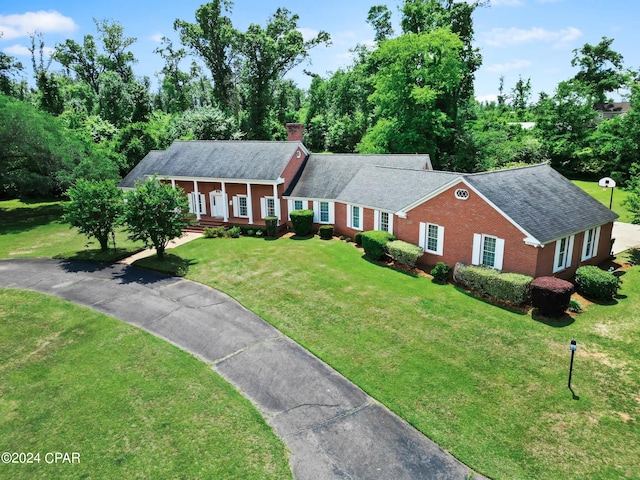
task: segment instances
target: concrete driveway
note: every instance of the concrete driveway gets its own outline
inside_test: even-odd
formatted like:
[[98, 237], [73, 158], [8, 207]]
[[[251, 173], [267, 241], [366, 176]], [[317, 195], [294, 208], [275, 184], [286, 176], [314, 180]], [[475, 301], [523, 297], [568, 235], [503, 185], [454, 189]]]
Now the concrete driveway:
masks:
[[347, 379], [228, 296], [203, 285], [121, 264], [112, 265], [45, 259], [0, 260], [0, 287], [27, 289], [53, 295], [86, 306], [142, 328], [211, 364], [212, 368], [233, 384], [256, 405], [266, 420], [284, 441], [291, 452], [290, 463], [295, 478], [312, 480], [335, 479], [483, 479], [397, 416], [370, 397]]
[[613, 226], [612, 236], [615, 240], [612, 251], [614, 255], [631, 248], [640, 248], [640, 225], [636, 225], [622, 222], [614, 222], [614, 228]]

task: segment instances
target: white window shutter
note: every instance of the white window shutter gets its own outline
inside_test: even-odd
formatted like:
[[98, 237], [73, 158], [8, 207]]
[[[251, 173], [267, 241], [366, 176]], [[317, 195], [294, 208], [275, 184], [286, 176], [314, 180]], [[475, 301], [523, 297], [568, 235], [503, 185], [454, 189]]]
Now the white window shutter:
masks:
[[313, 201], [313, 205], [314, 217], [313, 219], [314, 223], [319, 223], [320, 211], [319, 201]]
[[260, 199], [261, 217], [261, 218], [265, 218], [267, 215], [266, 199], [265, 197], [261, 197]]
[[601, 229], [600, 225], [596, 230], [593, 244], [592, 253], [592, 257], [596, 257], [598, 253], [599, 242], [601, 230]]
[[566, 260], [565, 264], [566, 268], [570, 267], [572, 263], [572, 257], [574, 245], [575, 235], [573, 235], [569, 238], [568, 243], [566, 255]]
[[303, 209], [307, 210], [308, 208], [309, 210], [309, 201], [303, 201], [302, 204]]
[[389, 233], [393, 234], [394, 230], [393, 220], [394, 216], [392, 213], [389, 213], [388, 215]]
[[441, 256], [443, 255], [444, 241], [444, 227], [442, 226], [437, 226], [438, 230], [438, 237], [437, 250], [436, 254]]
[[334, 202], [328, 202], [329, 214], [329, 222], [330, 224], [334, 224], [335, 222], [335, 206]]
[[494, 269], [502, 270], [504, 253], [504, 249], [505, 241], [504, 239], [496, 238], [496, 244]]
[[196, 213], [196, 211], [194, 207], [194, 197], [193, 193], [189, 193], [188, 196], [189, 208], [189, 212], [192, 213]]
[[233, 215], [235, 217], [239, 217], [239, 204], [237, 195], [232, 197]]
[[295, 205], [294, 201], [292, 200], [288, 200], [287, 205], [287, 209], [288, 209], [287, 213], [287, 217], [289, 221], [291, 220], [290, 213], [290, 212], [294, 211]]
[[426, 223], [422, 222], [420, 222], [419, 228], [419, 246], [422, 247], [425, 252], [427, 250], [426, 239], [426, 231], [427, 227]]
[[201, 193], [200, 195], [199, 193], [200, 203], [200, 213], [206, 215], [207, 213], [206, 203], [206, 199], [205, 195]]
[[474, 234], [473, 241], [472, 260], [472, 264], [477, 265], [481, 265], [482, 234]]
[[374, 230], [380, 230], [380, 213], [378, 210], [374, 210]]
[[587, 255], [588, 240], [589, 234], [592, 230], [588, 230], [583, 232], [583, 244], [581, 257], [581, 261], [585, 261], [589, 258]]
[[562, 239], [560, 239], [556, 241], [556, 245], [553, 263], [553, 273], [555, 273], [563, 269], [565, 265], [558, 265], [560, 255], [562, 246]]

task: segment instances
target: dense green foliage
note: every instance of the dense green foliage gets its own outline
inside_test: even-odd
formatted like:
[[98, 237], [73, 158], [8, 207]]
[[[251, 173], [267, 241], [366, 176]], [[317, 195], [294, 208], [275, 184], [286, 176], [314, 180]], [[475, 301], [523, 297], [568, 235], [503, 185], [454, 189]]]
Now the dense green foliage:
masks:
[[267, 236], [272, 238], [276, 237], [278, 229], [278, 217], [273, 216], [269, 216], [264, 218], [265, 224], [265, 231]]
[[364, 232], [360, 235], [360, 240], [366, 256], [373, 260], [380, 260], [386, 253], [386, 245], [390, 242], [396, 240], [396, 237], [385, 231], [376, 230]]
[[387, 243], [385, 247], [387, 254], [399, 264], [411, 267], [415, 267], [417, 260], [421, 257], [424, 252], [422, 248], [416, 245], [399, 240], [395, 240]]
[[596, 266], [584, 266], [577, 269], [575, 280], [578, 291], [583, 295], [589, 298], [600, 300], [612, 300], [620, 287], [621, 282], [620, 278], [616, 276], [611, 272], [605, 271]]
[[62, 219], [69, 223], [72, 227], [76, 227], [81, 233], [98, 240], [103, 251], [107, 250], [110, 237], [115, 238], [115, 228], [120, 220], [123, 209], [123, 192], [116, 185], [114, 181], [90, 181], [79, 179], [66, 193], [70, 201], [65, 206], [65, 214]]
[[455, 282], [475, 292], [488, 295], [495, 299], [512, 303], [518, 305], [527, 303], [530, 297], [530, 285], [533, 279], [529, 276], [515, 273], [503, 273], [497, 270], [481, 266], [465, 265], [461, 263], [457, 263], [454, 269], [454, 278]]
[[152, 247], [156, 249], [158, 259], [162, 259], [168, 242], [172, 239], [181, 236], [185, 228], [190, 225], [188, 201], [184, 192], [180, 187], [173, 188], [170, 184], [164, 183], [153, 177], [137, 184], [135, 189], [126, 193], [123, 220], [131, 241], [142, 241], [147, 248]]
[[301, 210], [293, 211], [289, 213], [293, 229], [296, 235], [301, 236], [307, 236], [311, 234], [313, 226], [314, 213], [313, 210], [307, 210]]
[[[34, 88], [16, 78], [23, 66], [11, 56], [0, 53], [0, 137], [0, 197], [61, 195], [79, 178], [99, 180], [125, 176], [150, 150], [167, 148], [175, 139], [233, 139], [284, 140], [286, 122], [305, 123], [304, 143], [313, 151], [402, 153], [411, 152], [429, 153], [434, 167], [454, 171], [481, 171], [546, 161], [569, 177], [594, 179], [610, 175], [623, 187], [633, 180], [633, 169], [640, 157], [640, 87], [637, 76], [624, 65], [622, 55], [614, 50], [613, 39], [603, 37], [598, 44], [575, 49], [571, 64], [579, 69], [575, 76], [559, 83], [556, 89], [531, 99], [535, 86], [521, 75], [511, 87], [500, 78], [497, 102], [476, 103], [472, 82], [483, 60], [474, 38], [473, 12], [488, 5], [483, 1], [405, 0], [398, 5], [399, 19], [393, 19], [393, 11], [386, 5], [372, 6], [366, 19], [375, 30], [376, 44], [353, 46], [352, 63], [323, 76], [308, 71], [312, 79], [307, 92], [283, 76], [307, 59], [311, 50], [329, 44], [329, 35], [322, 31], [307, 40], [300, 33], [297, 14], [278, 7], [264, 25], [252, 23], [243, 31], [232, 24], [232, 1], [211, 0], [194, 11], [193, 22], [179, 19], [173, 23], [180, 42], [165, 37], [155, 51], [163, 60], [157, 91], [151, 91], [151, 80], [135, 74], [137, 60], [131, 50], [137, 39], [127, 36], [118, 20], [95, 20], [95, 34], [87, 34], [81, 42], [69, 39], [55, 46], [52, 58], [47, 58], [44, 37], [36, 32], [30, 37]], [[614, 91], [625, 92], [633, 108], [625, 115], [603, 120], [597, 110]]]
[[549, 317], [561, 317], [569, 307], [571, 296], [575, 289], [572, 283], [555, 277], [538, 277], [531, 282], [531, 302], [533, 307], [537, 309], [540, 314]]
[[331, 240], [333, 237], [334, 231], [334, 227], [331, 225], [321, 225], [318, 230], [319, 237], [323, 240]]
[[430, 272], [435, 282], [444, 283], [448, 278], [451, 271], [451, 267], [447, 264], [443, 262], [438, 262]]

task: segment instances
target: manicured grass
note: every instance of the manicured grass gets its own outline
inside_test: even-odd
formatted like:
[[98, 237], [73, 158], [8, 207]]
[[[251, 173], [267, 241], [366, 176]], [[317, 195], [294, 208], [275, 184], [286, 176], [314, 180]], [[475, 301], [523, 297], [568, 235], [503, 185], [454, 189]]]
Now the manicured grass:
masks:
[[112, 261], [126, 257], [142, 249], [142, 244], [129, 241], [125, 233], [121, 230], [117, 231], [116, 238], [117, 251], [111, 249], [107, 252], [101, 252], [99, 244], [96, 239], [89, 239], [59, 220], [64, 210], [62, 204], [59, 200], [45, 201], [32, 201], [10, 200], [0, 202], [0, 258], [37, 257], [67, 258], [81, 260]]
[[[0, 477], [13, 479], [70, 478], [211, 478], [274, 479], [291, 478], [285, 448], [251, 403], [206, 365], [194, 357], [143, 331], [83, 307], [33, 292], [0, 289], [0, 452], [41, 452], [41, 462], [29, 465], [0, 464]], [[45, 463], [45, 452], [79, 452], [81, 463], [49, 465]]]
[[[607, 189], [603, 191], [602, 187], [599, 187], [597, 182], [581, 181], [575, 180], [572, 182], [578, 186], [590, 195], [599, 201], [607, 207], [609, 207], [611, 196], [611, 189]], [[623, 188], [615, 187], [613, 197], [612, 210], [621, 217], [617, 220], [621, 222], [632, 223], [632, 214], [622, 204], [623, 200], [629, 195]]]
[[[474, 469], [495, 479], [633, 478], [639, 475], [640, 427], [640, 269], [636, 267], [624, 275], [623, 297], [614, 305], [592, 305], [574, 320], [552, 325], [485, 303], [450, 285], [435, 285], [428, 278], [410, 276], [367, 261], [353, 245], [337, 241], [240, 239], [200, 239], [177, 248], [172, 252], [191, 264], [187, 277], [223, 290], [306, 347]], [[567, 387], [570, 339], [578, 341], [573, 377], [574, 399]]]

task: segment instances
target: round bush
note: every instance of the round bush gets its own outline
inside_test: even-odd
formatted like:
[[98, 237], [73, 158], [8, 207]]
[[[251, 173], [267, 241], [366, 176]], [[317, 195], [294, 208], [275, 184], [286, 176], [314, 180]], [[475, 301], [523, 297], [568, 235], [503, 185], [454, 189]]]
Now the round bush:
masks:
[[313, 210], [299, 210], [290, 212], [290, 216], [292, 224], [292, 227], [296, 235], [301, 236], [307, 236], [311, 234], [313, 226], [313, 220], [314, 214]]
[[321, 239], [326, 240], [328, 240], [332, 239], [334, 232], [334, 227], [331, 225], [323, 225], [319, 227], [318, 233]]
[[532, 306], [538, 309], [539, 314], [549, 317], [559, 317], [563, 315], [569, 306], [571, 300], [571, 296], [575, 289], [572, 283], [555, 277], [538, 277], [531, 282], [531, 296]]
[[612, 300], [616, 294], [621, 282], [619, 278], [612, 273], [601, 269], [596, 266], [584, 266], [577, 269], [575, 281], [579, 292], [585, 296], [593, 299], [604, 300]]

